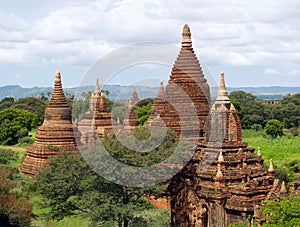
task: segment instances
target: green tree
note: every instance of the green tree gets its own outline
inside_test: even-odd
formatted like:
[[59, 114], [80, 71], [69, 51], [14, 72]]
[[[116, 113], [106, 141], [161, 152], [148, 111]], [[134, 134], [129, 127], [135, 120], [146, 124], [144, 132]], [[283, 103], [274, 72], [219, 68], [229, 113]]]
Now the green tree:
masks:
[[13, 173], [13, 169], [8, 167], [0, 166], [0, 226], [30, 226], [30, 222], [32, 211], [32, 207], [27, 198], [27, 197], [19, 193], [15, 190], [16, 184], [12, 181], [10, 179]]
[[40, 170], [36, 177], [38, 184], [38, 190], [45, 199], [45, 203], [50, 207], [50, 211], [48, 215], [48, 219], [55, 219], [59, 220], [66, 216], [73, 215], [75, 211], [79, 211], [82, 209], [77, 204], [80, 197], [91, 189], [95, 178], [86, 162], [82, 158], [80, 154], [67, 154], [66, 152], [62, 152], [61, 154], [49, 159], [46, 166]]
[[15, 107], [19, 109], [26, 110], [27, 110], [38, 115], [38, 125], [42, 124], [44, 117], [45, 110], [46, 106], [46, 103], [42, 100], [32, 97], [28, 97], [26, 98], [21, 98], [16, 101], [15, 102], [13, 98], [7, 98], [3, 99], [0, 103], [0, 110], [6, 109], [11, 107]]
[[[164, 187], [158, 185], [143, 187], [130, 187], [125, 184], [130, 178], [124, 177], [124, 184], [116, 184], [96, 174], [93, 170], [99, 170], [92, 164], [90, 168], [79, 154], [69, 154], [63, 153], [49, 159], [46, 164], [40, 171], [37, 176], [37, 180], [38, 190], [45, 199], [45, 204], [49, 207], [50, 211], [47, 217], [55, 219], [61, 219], [66, 216], [83, 213], [86, 216], [90, 217], [93, 225], [108, 226], [118, 226], [122, 227], [133, 226], [152, 226], [149, 222], [151, 218], [143, 218], [141, 213], [154, 207], [144, 199], [145, 194], [158, 194], [164, 190]], [[166, 159], [177, 146], [176, 136], [169, 132], [161, 145], [153, 151], [144, 153], [133, 151], [125, 147], [117, 140], [116, 136], [106, 137], [102, 142], [114, 158], [122, 162], [132, 166], [149, 166]], [[94, 162], [99, 164], [107, 161], [98, 155], [98, 153], [93, 152], [95, 148], [98, 152], [101, 145], [97, 143], [85, 151], [81, 151], [89, 155]], [[144, 128], [140, 128], [134, 133], [142, 140], [149, 137], [149, 131]], [[99, 171], [107, 171], [113, 178], [115, 171], [127, 171], [127, 169], [119, 169], [119, 167], [113, 166]], [[155, 135], [153, 140], [157, 139], [161, 136], [158, 132], [157, 138]], [[149, 177], [155, 177], [153, 173], [147, 175]], [[85, 159], [89, 158], [85, 155]]]
[[266, 134], [271, 136], [271, 137], [275, 138], [279, 136], [282, 136], [283, 134], [283, 124], [279, 121], [275, 119], [271, 119], [273, 120], [269, 120], [266, 125], [265, 130]]
[[279, 202], [271, 200], [268, 200], [263, 202], [262, 211], [265, 216], [266, 223], [261, 226], [264, 226], [269, 227], [274, 226], [278, 227], [293, 226], [299, 226], [300, 220], [300, 195], [289, 195], [291, 196], [281, 198]]
[[144, 125], [144, 124], [150, 116], [151, 110], [154, 100], [150, 98], [145, 99], [141, 100], [134, 106], [134, 111], [137, 117], [139, 125]]
[[245, 91], [232, 91], [229, 96], [231, 101], [235, 106], [237, 110], [237, 112], [240, 118], [242, 126], [245, 129], [250, 129], [253, 124], [259, 124], [263, 126], [264, 126], [267, 120], [271, 119], [271, 111], [263, 105], [262, 101], [258, 100], [257, 99], [253, 94], [244, 92]]
[[292, 128], [296, 128], [300, 126], [300, 94], [296, 94], [292, 96], [287, 96], [282, 99], [278, 105], [274, 106], [273, 110], [272, 111], [274, 118], [284, 123], [284, 127], [289, 129]]
[[47, 164], [40, 171], [37, 176], [37, 180], [38, 190], [45, 199], [44, 204], [50, 208], [50, 212], [47, 214], [47, 218], [59, 220], [66, 216], [81, 213], [91, 218], [94, 225], [111, 226], [116, 222], [120, 226], [127, 227], [134, 217], [134, 213], [146, 209], [154, 208], [151, 204], [147, 203], [144, 197], [145, 193], [154, 191], [146, 188], [133, 188], [122, 185], [118, 185], [110, 182], [94, 173], [83, 159], [80, 154], [67, 154], [63, 153], [48, 160]]
[[2, 110], [8, 108], [12, 106], [14, 102], [14, 98], [12, 97], [7, 97], [3, 99], [0, 101], [0, 110]]
[[37, 115], [30, 112], [26, 110], [22, 110], [15, 108], [9, 108], [1, 111], [0, 112], [0, 142], [7, 145], [11, 145], [16, 144], [21, 137], [19, 136], [27, 136], [25, 132], [27, 129], [27, 134], [31, 129], [37, 127], [38, 120], [37, 119]]

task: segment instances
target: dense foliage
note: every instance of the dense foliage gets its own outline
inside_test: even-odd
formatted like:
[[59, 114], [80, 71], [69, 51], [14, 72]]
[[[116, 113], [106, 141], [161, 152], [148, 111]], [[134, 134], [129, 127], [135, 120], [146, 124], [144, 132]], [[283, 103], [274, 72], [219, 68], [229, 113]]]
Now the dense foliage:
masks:
[[229, 95], [231, 102], [235, 105], [237, 112], [240, 117], [243, 129], [250, 129], [259, 130], [260, 128], [264, 128], [269, 120], [275, 119], [283, 123], [284, 128], [291, 129], [295, 129], [299, 127], [300, 123], [300, 94], [296, 94], [291, 96], [286, 96], [281, 100], [277, 102], [270, 102], [259, 100], [253, 94], [242, 91], [233, 91]]
[[146, 221], [141, 217], [137, 218], [135, 214], [154, 207], [144, 199], [144, 195], [149, 192], [153, 192], [156, 188], [133, 188], [122, 185], [118, 185], [110, 182], [101, 177], [91, 170], [80, 154], [69, 154], [63, 153], [50, 159], [45, 167], [38, 173], [37, 180], [38, 190], [46, 200], [44, 205], [50, 208], [50, 212], [48, 214], [48, 218], [60, 220], [58, 219], [75, 214], [81, 214], [89, 217], [94, 225], [109, 226], [129, 226], [130, 223], [137, 222], [142, 222]]
[[294, 226], [299, 226], [300, 220], [300, 195], [290, 195], [289, 197], [285, 197], [281, 198], [279, 202], [271, 200], [268, 200], [263, 202], [262, 211], [265, 217], [266, 223], [261, 226], [271, 227], [275, 226], [277, 227]]
[[150, 115], [152, 106], [154, 101], [154, 99], [148, 98], [146, 99], [140, 100], [139, 103], [138, 101], [134, 107], [134, 111], [138, 120], [139, 125], [144, 125], [145, 121], [146, 122]]
[[0, 112], [0, 143], [4, 144], [9, 145], [17, 144], [19, 139], [28, 136], [28, 132], [37, 127], [38, 122], [38, 118], [37, 115], [26, 110], [21, 110], [13, 107], [11, 108], [5, 109], [1, 111]]
[[6, 149], [0, 148], [0, 164], [6, 165], [10, 163], [8, 162], [16, 162], [18, 157], [17, 153], [10, 149]]
[[37, 98], [29, 97], [25, 98], [21, 98], [17, 100], [14, 100], [14, 98], [10, 97], [6, 98], [5, 98], [0, 101], [0, 110], [6, 109], [12, 107], [19, 108], [17, 109], [27, 110], [32, 113], [34, 113], [37, 115], [38, 121], [38, 125], [42, 124], [44, 118], [44, 114], [46, 106], [46, 103], [42, 100]]
[[0, 226], [30, 226], [30, 222], [32, 211], [32, 207], [25, 195], [23, 195], [17, 191], [14, 191], [16, 184], [10, 179], [13, 173], [13, 169], [8, 167], [0, 166]]
[[267, 135], [269, 135], [274, 138], [279, 137], [277, 136], [282, 136], [283, 134], [283, 124], [279, 121], [275, 119], [271, 120], [269, 120], [266, 125], [265, 127], [265, 131]]

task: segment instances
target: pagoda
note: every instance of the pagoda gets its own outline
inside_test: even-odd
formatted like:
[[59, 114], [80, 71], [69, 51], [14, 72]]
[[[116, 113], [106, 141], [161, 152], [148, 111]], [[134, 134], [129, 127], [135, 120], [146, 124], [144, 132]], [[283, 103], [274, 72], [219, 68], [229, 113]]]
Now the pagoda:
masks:
[[191, 33], [188, 25], [183, 26], [181, 49], [173, 66], [170, 78], [164, 91], [162, 83], [152, 109], [148, 123], [151, 123], [158, 115], [168, 128], [174, 131], [179, 136], [187, 138], [190, 137], [204, 139], [204, 128], [207, 116], [210, 109], [210, 93], [208, 84], [205, 78], [201, 67], [192, 47]]
[[89, 144], [96, 136], [102, 138], [112, 133], [113, 131], [111, 114], [108, 112], [107, 108], [106, 99], [103, 91], [101, 92], [97, 77], [95, 89], [92, 93], [89, 104], [89, 108], [87, 112], [83, 115], [81, 120], [78, 123], [78, 128], [81, 133], [81, 143], [85, 145]]
[[242, 141], [241, 124], [238, 116], [234, 107], [230, 102], [224, 80], [224, 74], [222, 71], [221, 75], [220, 86], [216, 100], [212, 107], [208, 117], [209, 121], [205, 125], [205, 139], [197, 145], [195, 152], [192, 158], [184, 168], [177, 174], [173, 178], [168, 188], [171, 198], [171, 226], [214, 226], [223, 227], [228, 226], [232, 223], [245, 221], [249, 217], [257, 219], [260, 201], [267, 199], [278, 199], [281, 192], [285, 193], [284, 187], [275, 177], [275, 172], [271, 159], [269, 170], [264, 169], [263, 161], [260, 150], [256, 156], [253, 148], [247, 146], [247, 143]]
[[138, 127], [138, 121], [134, 112], [133, 108], [131, 104], [129, 104], [127, 112], [125, 117], [123, 121], [123, 129], [127, 131], [131, 131], [134, 130], [137, 125]]
[[73, 153], [78, 152], [77, 145], [75, 139], [74, 132], [77, 136], [78, 134], [76, 127], [75, 127], [73, 132], [73, 128], [71, 114], [71, 110], [68, 104], [62, 88], [61, 77], [60, 72], [56, 71], [54, 87], [51, 98], [47, 107], [45, 111], [44, 120], [43, 124], [39, 127], [35, 136], [35, 141], [33, 145], [27, 147], [26, 151], [27, 153], [21, 168], [21, 172], [30, 177], [34, 176], [41, 168], [46, 160], [50, 157], [58, 154], [64, 151], [68, 153]]
[[128, 99], [127, 105], [131, 105], [134, 106], [139, 100], [139, 98], [137, 92], [135, 88], [133, 88], [132, 96], [131, 97], [129, 101]]

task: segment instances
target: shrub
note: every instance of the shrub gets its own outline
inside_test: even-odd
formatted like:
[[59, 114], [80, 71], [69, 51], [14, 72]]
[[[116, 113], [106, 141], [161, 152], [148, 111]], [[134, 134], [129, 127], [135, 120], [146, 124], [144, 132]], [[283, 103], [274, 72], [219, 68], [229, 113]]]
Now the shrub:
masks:
[[266, 125], [265, 130], [266, 134], [271, 136], [271, 137], [275, 138], [279, 136], [282, 136], [283, 134], [283, 125], [280, 121], [273, 119], [271, 120], [269, 120]]
[[17, 161], [18, 156], [17, 153], [10, 149], [4, 149], [0, 148], [0, 164], [8, 164], [10, 160], [11, 161]]

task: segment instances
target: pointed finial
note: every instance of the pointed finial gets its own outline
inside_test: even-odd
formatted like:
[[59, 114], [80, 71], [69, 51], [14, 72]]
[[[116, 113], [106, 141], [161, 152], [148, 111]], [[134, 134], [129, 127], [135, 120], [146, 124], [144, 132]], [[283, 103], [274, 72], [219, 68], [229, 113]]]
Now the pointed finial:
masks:
[[227, 89], [225, 85], [225, 82], [224, 73], [225, 72], [221, 71], [220, 78], [220, 84], [217, 97], [216, 99], [216, 103], [220, 104], [221, 103], [228, 104], [229, 106], [230, 102], [228, 95]]
[[160, 84], [160, 88], [163, 88], [164, 84], [163, 86], [163, 81], [161, 79]]
[[182, 46], [191, 46], [192, 43], [191, 38], [191, 34], [189, 26], [186, 23], [183, 28], [182, 37]]
[[218, 157], [218, 162], [224, 162], [224, 157], [222, 153], [222, 149], [221, 148], [220, 153]]
[[257, 156], [260, 157], [262, 156], [261, 153], [260, 147], [258, 147], [258, 149]]
[[58, 69], [56, 72], [55, 78], [55, 82], [60, 82], [61, 81], [61, 77], [60, 72]]
[[225, 84], [224, 72], [222, 71], [221, 70], [220, 77], [220, 89], [225, 90], [227, 93], [227, 90]]
[[218, 163], [216, 177], [218, 178], [223, 177], [223, 174], [220, 166]]
[[99, 81], [98, 76], [96, 79], [96, 86], [95, 90], [100, 90]]
[[285, 181], [282, 181], [281, 187], [280, 190], [281, 195], [282, 194], [286, 194], [287, 192]]
[[272, 159], [270, 159], [270, 163], [269, 167], [268, 172], [275, 172], [273, 164]]

